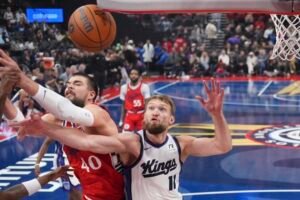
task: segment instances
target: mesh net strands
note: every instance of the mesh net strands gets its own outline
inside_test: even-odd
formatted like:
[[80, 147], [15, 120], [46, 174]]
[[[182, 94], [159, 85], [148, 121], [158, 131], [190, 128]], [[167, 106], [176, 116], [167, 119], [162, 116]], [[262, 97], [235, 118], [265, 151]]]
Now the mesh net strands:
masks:
[[294, 58], [300, 59], [300, 16], [298, 15], [281, 15], [271, 14], [271, 17], [274, 23], [276, 32], [276, 44], [274, 45], [273, 52], [272, 51], [271, 59], [279, 58], [283, 60], [289, 60], [296, 59]]

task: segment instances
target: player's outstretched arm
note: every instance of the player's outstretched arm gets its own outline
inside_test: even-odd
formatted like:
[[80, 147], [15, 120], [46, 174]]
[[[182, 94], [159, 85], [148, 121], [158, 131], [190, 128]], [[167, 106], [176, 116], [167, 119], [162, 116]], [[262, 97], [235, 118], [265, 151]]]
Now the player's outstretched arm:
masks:
[[223, 113], [223, 106], [224, 90], [220, 88], [220, 84], [213, 79], [211, 82], [211, 89], [204, 81], [204, 85], [207, 96], [207, 99], [205, 99], [200, 96], [196, 96], [196, 99], [198, 99], [204, 109], [209, 113], [212, 118], [215, 128], [215, 134], [214, 138], [197, 138], [189, 136], [179, 136], [178, 138], [183, 149], [182, 159], [184, 160], [187, 156], [191, 155], [196, 156], [207, 156], [220, 154], [225, 153], [231, 150], [232, 146], [231, 135], [228, 125]]
[[20, 199], [24, 197], [29, 195], [29, 196], [35, 193], [50, 181], [56, 180], [59, 177], [65, 174], [68, 168], [68, 166], [64, 166], [58, 168], [51, 172], [47, 173], [47, 174], [35, 179], [30, 180], [14, 186], [5, 190], [5, 191], [0, 192], [0, 199], [13, 200]]
[[126, 152], [126, 145], [121, 138], [124, 137], [135, 137], [135, 134], [121, 134], [113, 136], [93, 135], [87, 134], [78, 129], [74, 128], [66, 128], [48, 123], [43, 121], [38, 114], [31, 115], [31, 119], [25, 120], [21, 122], [13, 124], [14, 127], [19, 127], [19, 137], [23, 138], [24, 136], [28, 135], [39, 136], [43, 134], [64, 144], [79, 150], [91, 151], [97, 153], [105, 154], [115, 152], [121, 153], [122, 152]]
[[23, 89], [31, 96], [44, 108], [49, 112], [53, 114], [58, 118], [62, 120], [66, 120], [86, 126], [94, 126], [94, 116], [89, 110], [73, 105], [69, 100], [53, 91], [42, 86], [38, 84], [25, 75], [19, 68], [18, 64], [2, 50], [0, 48], [0, 62], [4, 67], [0, 67], [0, 73], [4, 73], [5, 71], [12, 70], [16, 70], [15, 74], [17, 74], [20, 76], [20, 80], [17, 84]]

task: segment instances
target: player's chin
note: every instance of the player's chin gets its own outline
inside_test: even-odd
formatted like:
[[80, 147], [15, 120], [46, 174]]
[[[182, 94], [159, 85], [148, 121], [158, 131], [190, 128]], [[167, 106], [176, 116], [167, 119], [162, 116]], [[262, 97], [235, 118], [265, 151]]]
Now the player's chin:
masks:
[[73, 94], [68, 94], [64, 96], [66, 97], [66, 98], [72, 101], [75, 97], [74, 96]]

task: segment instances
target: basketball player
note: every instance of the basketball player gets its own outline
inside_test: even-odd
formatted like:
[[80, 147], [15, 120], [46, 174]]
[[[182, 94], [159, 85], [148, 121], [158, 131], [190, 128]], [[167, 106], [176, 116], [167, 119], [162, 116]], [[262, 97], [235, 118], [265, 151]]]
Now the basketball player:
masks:
[[223, 114], [223, 104], [224, 90], [220, 88], [220, 85], [213, 80], [211, 83], [211, 89], [204, 83], [205, 90], [208, 98], [204, 99], [199, 96], [196, 97], [200, 102], [202, 106], [209, 114], [212, 118], [215, 128], [215, 134], [214, 138], [198, 138], [190, 136], [171, 136], [168, 132], [169, 126], [174, 123], [175, 106], [172, 100], [168, 96], [162, 95], [155, 95], [146, 100], [144, 119], [144, 130], [134, 134], [120, 134], [115, 137], [111, 137], [96, 135], [88, 135], [74, 129], [67, 129], [53, 126], [40, 120], [38, 115], [33, 115], [31, 120], [21, 122], [18, 124], [23, 126], [20, 134], [33, 134], [38, 135], [42, 132], [48, 136], [77, 149], [86, 150], [101, 153], [118, 152], [128, 171], [126, 185], [128, 199], [139, 200], [151, 200], [155, 199], [176, 200], [183, 199], [178, 191], [179, 181], [179, 175], [181, 168], [181, 164], [190, 156], [209, 156], [221, 154], [228, 152], [232, 148], [231, 137], [227, 122]]
[[[0, 86], [0, 93], [4, 94], [0, 96], [1, 106], [1, 119], [3, 113], [8, 121], [13, 122], [18, 122], [24, 120], [25, 118], [23, 114], [18, 107], [15, 107], [7, 97], [11, 92], [12, 88], [16, 83], [20, 79], [18, 71], [12, 70], [6, 72], [2, 76], [2, 83]], [[64, 190], [69, 191], [69, 200], [77, 200], [81, 199], [82, 194], [81, 193], [80, 185], [78, 180], [72, 171], [68, 171], [67, 174], [62, 177], [62, 185]], [[57, 149], [56, 150], [58, 154], [56, 163], [55, 167], [65, 166], [69, 164], [63, 156], [62, 149], [61, 145], [57, 145]], [[46, 151], [46, 145], [49, 144], [46, 139], [41, 148], [44, 153], [40, 152], [37, 158], [37, 162], [39, 163], [43, 156]], [[49, 114], [43, 115], [43, 120], [54, 123], [54, 117]], [[39, 165], [38, 164], [34, 165], [36, 170], [39, 170]]]
[[[57, 168], [55, 170], [35, 179], [25, 182], [22, 183], [9, 188], [4, 191], [0, 191], [0, 199], [11, 200], [19, 199], [29, 195], [31, 195], [35, 193], [50, 181], [54, 181], [55, 180], [59, 177], [65, 174], [68, 168], [68, 166], [65, 166]], [[1, 73], [0, 94], [0, 117], [1, 119], [4, 111], [4, 105], [8, 96], [9, 96], [15, 84], [19, 79], [20, 78], [18, 72], [17, 74], [15, 70], [10, 70]]]
[[[46, 120], [54, 121], [56, 125], [60, 124], [66, 127], [80, 130], [85, 134], [93, 134], [111, 136], [116, 136], [118, 133], [117, 127], [109, 115], [106, 110], [93, 103], [97, 96], [98, 89], [94, 80], [90, 77], [84, 74], [80, 73], [75, 74], [68, 80], [65, 92], [65, 98], [54, 92], [36, 83], [26, 76], [19, 68], [16, 62], [0, 49], [0, 62], [4, 67], [0, 67], [0, 72], [7, 69], [18, 70], [21, 78], [18, 85], [30, 95], [44, 108], [52, 115], [53, 119]], [[108, 195], [112, 200], [119, 200], [124, 199], [124, 187], [122, 175], [115, 170], [111, 161], [117, 159], [109, 154], [99, 154], [88, 151], [90, 150], [82, 151], [64, 145], [64, 150], [68, 158], [69, 162], [80, 182], [82, 189], [83, 199], [87, 200], [94, 199], [107, 199]]]
[[132, 68], [129, 74], [130, 82], [123, 85], [122, 86], [120, 92], [120, 98], [123, 102], [122, 107], [121, 117], [119, 125], [121, 127], [124, 121], [123, 130], [124, 131], [137, 131], [142, 130], [142, 125], [144, 112], [145, 100], [146, 99], [150, 97], [150, 89], [148, 85], [142, 82], [141, 77], [140, 71], [136, 68]]

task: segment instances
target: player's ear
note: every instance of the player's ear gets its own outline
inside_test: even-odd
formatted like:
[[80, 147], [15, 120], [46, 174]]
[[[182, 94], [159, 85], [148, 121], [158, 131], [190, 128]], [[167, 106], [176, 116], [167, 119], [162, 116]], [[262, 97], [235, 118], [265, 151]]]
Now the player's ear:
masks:
[[173, 116], [171, 116], [170, 120], [170, 124], [173, 124], [175, 121], [175, 117]]
[[95, 91], [90, 91], [89, 94], [89, 98], [90, 100], [94, 100], [96, 95]]

